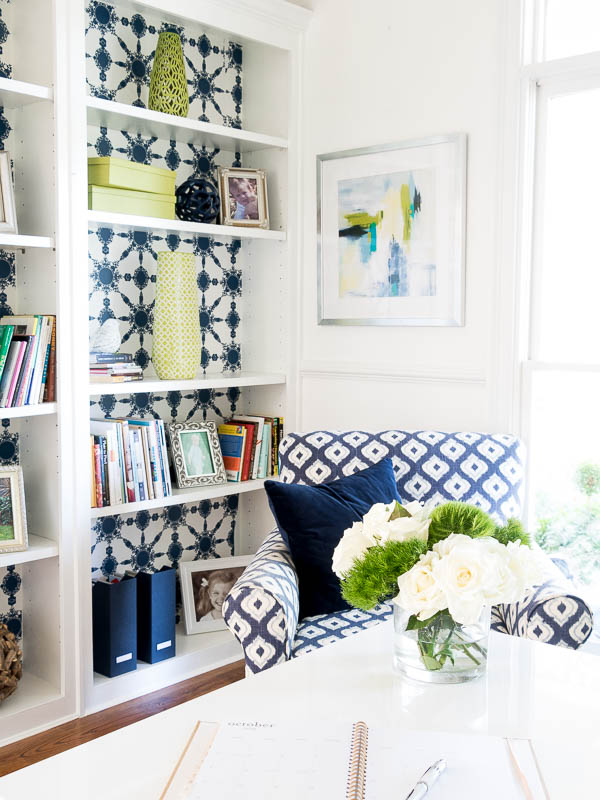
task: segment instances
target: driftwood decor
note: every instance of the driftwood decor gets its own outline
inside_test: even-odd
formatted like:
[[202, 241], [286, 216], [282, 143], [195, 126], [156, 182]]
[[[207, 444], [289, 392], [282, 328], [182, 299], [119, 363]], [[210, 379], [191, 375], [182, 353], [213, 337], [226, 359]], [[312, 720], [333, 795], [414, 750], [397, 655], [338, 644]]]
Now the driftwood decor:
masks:
[[17, 688], [18, 682], [22, 675], [22, 652], [19, 647], [15, 636], [4, 623], [0, 623], [0, 703], [11, 695]]

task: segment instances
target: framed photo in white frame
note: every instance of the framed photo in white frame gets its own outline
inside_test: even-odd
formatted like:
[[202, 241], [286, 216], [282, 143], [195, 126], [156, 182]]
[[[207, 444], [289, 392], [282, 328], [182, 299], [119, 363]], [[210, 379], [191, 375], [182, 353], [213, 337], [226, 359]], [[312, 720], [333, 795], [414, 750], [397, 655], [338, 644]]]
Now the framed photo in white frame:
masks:
[[0, 467], [0, 554], [22, 552], [27, 550], [28, 542], [23, 477], [22, 468], [17, 466]]
[[7, 151], [0, 151], [0, 232], [9, 233], [18, 233], [15, 198], [11, 166], [10, 155]]
[[218, 558], [179, 562], [179, 572], [184, 610], [185, 625], [187, 634], [203, 633], [226, 629], [227, 627], [223, 618], [222, 607], [227, 596], [252, 559], [252, 555]]
[[466, 182], [467, 136], [461, 133], [332, 153], [317, 155], [318, 325], [464, 326]]

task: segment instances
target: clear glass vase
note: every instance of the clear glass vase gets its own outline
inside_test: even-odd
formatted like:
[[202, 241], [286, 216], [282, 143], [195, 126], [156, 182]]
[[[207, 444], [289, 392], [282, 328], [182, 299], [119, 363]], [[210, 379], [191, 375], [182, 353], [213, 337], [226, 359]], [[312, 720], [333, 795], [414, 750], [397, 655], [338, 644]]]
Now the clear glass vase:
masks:
[[490, 620], [490, 607], [485, 607], [476, 623], [465, 626], [454, 621], [447, 610], [439, 612], [424, 625], [394, 602], [394, 643], [393, 664], [395, 672], [416, 680], [433, 683], [459, 683], [476, 678], [484, 674], [486, 669]]

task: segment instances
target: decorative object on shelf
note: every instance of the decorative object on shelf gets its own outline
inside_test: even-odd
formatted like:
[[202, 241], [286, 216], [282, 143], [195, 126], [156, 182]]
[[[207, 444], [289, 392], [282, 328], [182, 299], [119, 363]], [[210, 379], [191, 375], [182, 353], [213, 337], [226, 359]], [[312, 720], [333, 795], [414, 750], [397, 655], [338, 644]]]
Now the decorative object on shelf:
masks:
[[23, 474], [20, 466], [6, 466], [0, 468], [0, 553], [12, 553], [26, 551], [28, 546], [28, 538], [26, 518]]
[[176, 214], [178, 218], [184, 221], [203, 223], [213, 223], [219, 215], [220, 199], [217, 187], [210, 180], [203, 178], [191, 178], [179, 186], [176, 190]]
[[160, 195], [174, 195], [176, 175], [175, 171], [152, 164], [146, 164], [119, 157], [95, 157], [88, 159], [88, 184], [98, 187], [117, 188]]
[[218, 168], [221, 209], [221, 224], [230, 225], [265, 228], [269, 227], [266, 175], [265, 170], [259, 169], [224, 168]]
[[491, 605], [520, 602], [540, 577], [542, 570], [538, 553], [529, 547], [529, 538], [517, 520], [511, 518], [505, 526], [499, 526], [480, 508], [459, 502], [451, 502], [432, 508], [413, 501], [403, 505], [396, 502], [375, 504], [362, 520], [346, 530], [333, 554], [333, 570], [341, 580], [342, 597], [353, 606], [368, 610], [397, 593], [394, 599], [394, 669], [416, 680], [439, 683], [458, 683], [477, 677], [485, 672]]
[[7, 233], [18, 233], [16, 209], [10, 154], [6, 151], [0, 151], [0, 232]]
[[319, 155], [317, 159], [318, 181], [318, 324], [347, 325], [459, 326], [464, 324], [464, 278], [466, 191], [466, 134], [455, 134], [422, 140]]
[[222, 610], [225, 599], [252, 559], [252, 555], [179, 562], [179, 573], [183, 600], [186, 634], [203, 633], [227, 629]]
[[156, 297], [154, 311], [152, 362], [160, 379], [193, 379], [201, 361], [201, 339], [194, 254], [189, 253], [165, 251], [158, 251], [157, 258]]
[[155, 57], [150, 79], [149, 98], [149, 109], [183, 117], [187, 117], [189, 106], [188, 88], [181, 40], [178, 33], [170, 31], [164, 31], [160, 33], [155, 53]]
[[0, 623], [0, 704], [16, 691], [18, 683], [22, 676], [22, 653], [15, 636], [4, 623]]
[[117, 353], [122, 341], [118, 319], [112, 318], [108, 318], [101, 324], [93, 328], [90, 337], [90, 353], [94, 353], [113, 354]]
[[226, 483], [227, 480], [216, 427], [213, 422], [188, 422], [184, 423], [171, 423], [166, 425], [169, 436], [172, 457], [177, 479], [178, 488], [187, 488], [214, 485]]

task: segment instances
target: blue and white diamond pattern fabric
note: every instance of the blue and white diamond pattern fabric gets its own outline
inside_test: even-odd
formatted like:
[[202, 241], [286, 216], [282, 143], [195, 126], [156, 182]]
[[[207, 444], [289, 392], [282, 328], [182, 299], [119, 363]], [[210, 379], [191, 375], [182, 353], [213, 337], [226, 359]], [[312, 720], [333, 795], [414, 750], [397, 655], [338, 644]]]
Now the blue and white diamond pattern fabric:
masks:
[[253, 559], [232, 589], [225, 602], [223, 611], [226, 624], [243, 646], [248, 673], [256, 673], [290, 658], [298, 624], [299, 600], [297, 575], [288, 549], [279, 531], [275, 530], [266, 538]]
[[358, 609], [353, 609], [305, 618], [298, 627], [292, 653], [293, 657], [309, 653], [329, 644], [339, 641], [375, 625], [390, 617], [392, 613], [392, 607], [390, 603], [383, 603], [367, 613]]
[[569, 648], [576, 649], [586, 642], [593, 630], [593, 614], [583, 599], [573, 594], [570, 586], [550, 559], [545, 559], [546, 571], [540, 584], [536, 586], [518, 603], [496, 606], [492, 613], [492, 629], [509, 634]]
[[352, 474], [390, 456], [392, 460], [400, 494], [404, 500], [429, 501], [436, 505], [451, 500], [458, 500], [480, 506], [501, 523], [511, 516], [520, 516], [523, 473], [523, 446], [516, 437], [502, 434], [490, 435], [471, 432], [446, 433], [438, 431], [414, 431], [389, 430], [375, 433], [360, 431], [341, 432], [317, 431], [306, 434], [291, 433], [284, 437], [280, 447], [281, 479], [287, 483], [319, 484]]

